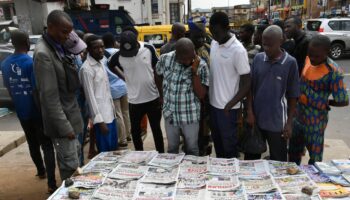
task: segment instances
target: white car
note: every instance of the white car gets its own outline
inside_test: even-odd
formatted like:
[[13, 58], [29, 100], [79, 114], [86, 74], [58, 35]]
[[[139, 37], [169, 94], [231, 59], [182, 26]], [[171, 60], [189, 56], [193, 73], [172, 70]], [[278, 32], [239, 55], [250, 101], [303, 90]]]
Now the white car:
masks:
[[317, 33], [328, 36], [330, 39], [332, 43], [331, 51], [330, 53], [330, 57], [334, 59], [337, 59], [343, 56], [346, 52], [350, 50], [350, 18], [320, 18], [316, 19], [312, 19], [308, 20], [305, 27], [306, 31], [313, 33]]

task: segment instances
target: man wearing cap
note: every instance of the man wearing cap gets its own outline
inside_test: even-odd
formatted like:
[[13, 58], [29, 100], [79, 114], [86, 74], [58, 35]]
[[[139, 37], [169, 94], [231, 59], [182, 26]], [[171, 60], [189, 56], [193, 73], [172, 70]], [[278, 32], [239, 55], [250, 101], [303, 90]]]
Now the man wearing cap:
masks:
[[164, 153], [164, 145], [162, 133], [160, 125], [161, 115], [161, 102], [159, 93], [161, 92], [158, 87], [161, 83], [155, 78], [155, 67], [158, 61], [155, 49], [150, 45], [137, 41], [136, 35], [131, 31], [125, 31], [121, 33], [120, 46], [120, 50], [112, 56], [108, 62], [108, 65], [111, 70], [126, 81], [128, 91], [129, 111], [131, 126], [132, 139], [136, 150], [143, 150], [143, 142], [141, 136], [141, 128], [140, 124], [143, 116], [147, 114], [153, 134], [156, 150], [160, 153]]
[[50, 137], [55, 147], [58, 165], [60, 172], [61, 179], [64, 180], [68, 178], [75, 172], [79, 165], [80, 144], [77, 139], [78, 135], [83, 132], [83, 123], [78, 103], [76, 97], [76, 91], [80, 88], [80, 84], [77, 71], [77, 68], [72, 59], [63, 46], [70, 34], [73, 28], [73, 24], [71, 19], [67, 13], [59, 10], [54, 10], [48, 15], [47, 22], [48, 27], [47, 31], [37, 43], [34, 54], [34, 72], [36, 80], [36, 85], [39, 95], [41, 110], [44, 126], [45, 134]]
[[85, 96], [89, 106], [89, 113], [94, 125], [97, 148], [99, 152], [112, 151], [117, 150], [117, 131], [113, 100], [111, 94], [109, 81], [106, 70], [104, 66], [104, 45], [102, 39], [95, 35], [91, 35], [86, 40], [88, 53], [87, 58], [82, 67], [79, 73], [80, 80], [84, 89]]
[[[79, 71], [83, 63], [82, 60], [81, 53], [85, 50], [87, 46], [84, 41], [80, 38], [76, 32], [77, 31], [72, 31], [69, 35], [69, 39], [65, 42], [64, 47], [67, 51], [67, 52], [72, 54], [74, 61], [78, 68]], [[79, 141], [81, 146], [80, 151], [80, 166], [81, 168], [84, 164], [84, 144], [86, 136], [88, 123], [88, 118], [89, 120], [88, 114], [83, 88], [81, 87], [77, 90], [76, 94], [79, 106], [80, 106], [81, 114], [84, 124], [83, 132], [78, 135], [78, 139]]]

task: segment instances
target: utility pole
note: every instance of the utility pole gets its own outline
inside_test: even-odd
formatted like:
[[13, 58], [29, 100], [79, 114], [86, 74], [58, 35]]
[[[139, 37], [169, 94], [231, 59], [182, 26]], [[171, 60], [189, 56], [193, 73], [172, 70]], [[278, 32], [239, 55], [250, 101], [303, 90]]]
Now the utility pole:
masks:
[[191, 0], [188, 0], [188, 19], [187, 20], [191, 18]]
[[268, 0], [268, 22], [270, 22], [271, 14], [271, 7], [270, 9], [271, 5], [271, 0]]

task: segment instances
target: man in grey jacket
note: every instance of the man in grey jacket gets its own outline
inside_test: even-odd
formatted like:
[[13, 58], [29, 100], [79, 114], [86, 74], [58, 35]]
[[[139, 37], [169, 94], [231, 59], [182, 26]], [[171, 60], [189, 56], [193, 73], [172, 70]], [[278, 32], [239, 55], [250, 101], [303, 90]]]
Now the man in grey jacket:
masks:
[[69, 16], [64, 11], [54, 10], [48, 15], [47, 22], [47, 31], [38, 42], [34, 54], [34, 70], [43, 119], [45, 134], [51, 138], [56, 150], [57, 161], [60, 172], [61, 179], [64, 180], [72, 175], [79, 166], [79, 151], [80, 145], [77, 139], [78, 134], [82, 132], [83, 124], [80, 112], [75, 93], [79, 87], [79, 80], [76, 67], [63, 46], [73, 28], [73, 24]]

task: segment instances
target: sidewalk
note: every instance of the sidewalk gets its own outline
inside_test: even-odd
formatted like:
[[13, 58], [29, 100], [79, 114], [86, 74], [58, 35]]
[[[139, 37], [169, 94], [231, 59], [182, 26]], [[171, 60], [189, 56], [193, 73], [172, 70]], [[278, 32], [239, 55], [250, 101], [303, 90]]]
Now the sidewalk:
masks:
[[1, 157], [10, 151], [16, 148], [25, 142], [26, 142], [26, 139], [23, 131], [0, 131], [0, 157]]

